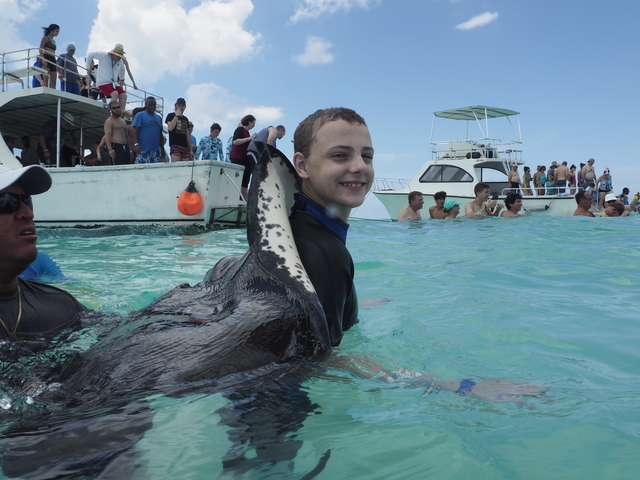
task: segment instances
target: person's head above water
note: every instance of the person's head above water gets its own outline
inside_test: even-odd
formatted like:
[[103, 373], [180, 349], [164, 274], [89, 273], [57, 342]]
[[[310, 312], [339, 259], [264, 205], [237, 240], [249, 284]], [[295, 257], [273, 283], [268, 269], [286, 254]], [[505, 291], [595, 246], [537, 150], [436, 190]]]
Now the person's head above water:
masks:
[[373, 160], [374, 152], [369, 131], [364, 119], [353, 110], [345, 108], [330, 108], [317, 111], [301, 122], [294, 134], [294, 150], [293, 163], [297, 173], [302, 180], [302, 192], [310, 199], [331, 212], [340, 219], [346, 222], [352, 209], [361, 205], [372, 185], [374, 177]]

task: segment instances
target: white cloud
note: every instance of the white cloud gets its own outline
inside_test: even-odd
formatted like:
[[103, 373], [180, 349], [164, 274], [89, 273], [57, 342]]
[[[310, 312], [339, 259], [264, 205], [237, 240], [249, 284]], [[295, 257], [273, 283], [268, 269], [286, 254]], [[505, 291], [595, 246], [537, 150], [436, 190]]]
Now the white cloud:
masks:
[[455, 28], [462, 30], [468, 30], [487, 25], [487, 24], [491, 23], [497, 19], [499, 15], [497, 12], [494, 13], [486, 12], [474, 17], [467, 21], [457, 25]]
[[187, 9], [182, 6], [183, 0], [98, 0], [98, 14], [90, 35], [89, 51], [110, 51], [117, 42], [123, 44], [134, 77], [139, 84], [152, 83], [168, 74], [178, 77], [190, 74], [191, 69], [203, 64], [219, 65], [250, 57], [259, 49], [260, 35], [245, 31], [243, 25], [254, 9], [251, 0], [203, 0], [195, 7]]
[[325, 13], [333, 14], [339, 11], [348, 11], [354, 8], [362, 8], [366, 9], [370, 6], [379, 4], [381, 0], [304, 0], [304, 4], [298, 7], [293, 15], [290, 19], [290, 23], [295, 23], [301, 20], [316, 18]]
[[[221, 138], [228, 138], [233, 132], [242, 117], [248, 114], [255, 116], [259, 124], [269, 124], [275, 122], [284, 116], [280, 107], [270, 107], [253, 103], [248, 100], [236, 96], [224, 88], [212, 83], [204, 83], [189, 86], [185, 95], [188, 107], [185, 113], [198, 129], [209, 131], [210, 124], [216, 122], [221, 125], [224, 133]], [[172, 111], [172, 102], [176, 99], [166, 100], [164, 116]]]
[[[0, 38], [1, 52], [7, 52], [25, 49], [29, 47], [34, 47], [31, 43], [21, 38], [16, 24], [26, 21], [32, 21], [35, 16], [35, 12], [44, 6], [47, 2], [40, 0], [0, 0]], [[34, 25], [35, 28], [46, 25]], [[33, 54], [38, 53], [34, 51]]]
[[313, 36], [309, 36], [306, 40], [306, 44], [304, 53], [293, 56], [293, 60], [303, 66], [306, 66], [318, 64], [326, 64], [332, 62], [334, 59], [334, 55], [328, 51], [332, 46], [331, 42], [326, 41], [322, 38]]

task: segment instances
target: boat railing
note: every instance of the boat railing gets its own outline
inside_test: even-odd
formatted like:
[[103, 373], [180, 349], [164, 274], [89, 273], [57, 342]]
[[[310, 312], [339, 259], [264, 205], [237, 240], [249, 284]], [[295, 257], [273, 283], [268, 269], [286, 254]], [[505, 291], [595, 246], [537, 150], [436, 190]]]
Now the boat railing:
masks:
[[410, 180], [402, 179], [376, 178], [374, 181], [374, 189], [380, 191], [404, 190], [409, 188]]
[[431, 142], [432, 161], [441, 158], [448, 158], [453, 160], [468, 159], [499, 159], [505, 161], [510, 164], [522, 162], [522, 142], [518, 141], [511, 141], [505, 142], [500, 139], [484, 138], [470, 139], [447, 141], [441, 141]]
[[[583, 189], [578, 187], [569, 185], [565, 187], [544, 187], [544, 195], [538, 195], [536, 188], [529, 188], [534, 194], [533, 196], [557, 197], [561, 197], [574, 196], [578, 191]], [[504, 188], [501, 192], [501, 196], [505, 196], [511, 193], [519, 193], [524, 195], [523, 188]], [[529, 195], [526, 197], [530, 197], [533, 195]]]
[[[2, 78], [2, 92], [15, 89], [25, 89], [32, 88], [31, 76], [41, 76], [43, 81], [39, 81], [43, 86], [47, 86], [50, 73], [48, 66], [54, 62], [40, 57], [40, 48], [29, 48], [13, 51], [0, 54]], [[162, 116], [164, 109], [164, 98], [142, 89], [136, 89], [131, 85], [125, 84], [127, 96], [127, 106], [132, 110], [137, 107], [143, 108], [146, 98], [152, 96], [156, 99], [157, 105], [156, 112]], [[89, 75], [88, 70], [78, 62], [77, 67], [78, 75], [85, 77]], [[43, 62], [40, 68], [34, 64], [39, 60]], [[66, 61], [64, 58], [64, 64], [61, 70], [66, 71]], [[56, 69], [60, 67], [56, 64]]]

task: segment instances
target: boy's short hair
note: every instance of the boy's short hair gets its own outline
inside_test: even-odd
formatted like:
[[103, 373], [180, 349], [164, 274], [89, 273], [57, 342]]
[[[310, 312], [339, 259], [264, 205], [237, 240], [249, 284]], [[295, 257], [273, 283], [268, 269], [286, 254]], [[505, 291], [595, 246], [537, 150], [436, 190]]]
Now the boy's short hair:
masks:
[[217, 123], [211, 124], [210, 131], [216, 130], [220, 131], [222, 130], [221, 126]]
[[486, 189], [490, 189], [490, 185], [484, 182], [480, 182], [474, 186], [474, 194], [476, 194], [476, 195]]
[[241, 124], [246, 127], [250, 123], [256, 120], [256, 118], [252, 115], [251, 114], [244, 116], [241, 120]]
[[445, 191], [438, 191], [434, 196], [434, 200], [445, 199], [447, 195]]
[[367, 126], [365, 120], [358, 114], [354, 110], [342, 107], [321, 109], [310, 115], [299, 124], [295, 131], [293, 140], [294, 142], [294, 152], [302, 153], [306, 158], [309, 155], [312, 142], [317, 131], [325, 124], [331, 121], [343, 120], [350, 124], [357, 124]]
[[613, 203], [613, 207], [615, 208], [619, 215], [621, 215], [624, 213], [625, 209], [624, 205], [620, 202], [617, 201]]
[[409, 204], [418, 196], [423, 196], [422, 192], [417, 191], [413, 191], [408, 194], [408, 200]]

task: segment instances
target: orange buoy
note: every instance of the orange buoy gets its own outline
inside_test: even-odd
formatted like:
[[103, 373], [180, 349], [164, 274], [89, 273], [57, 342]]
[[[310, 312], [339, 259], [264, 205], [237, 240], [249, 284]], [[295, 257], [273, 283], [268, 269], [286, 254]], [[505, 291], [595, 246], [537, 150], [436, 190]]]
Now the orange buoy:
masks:
[[203, 209], [203, 201], [195, 186], [193, 179], [184, 191], [179, 195], [177, 203], [178, 209], [182, 214], [190, 216], [198, 214]]

